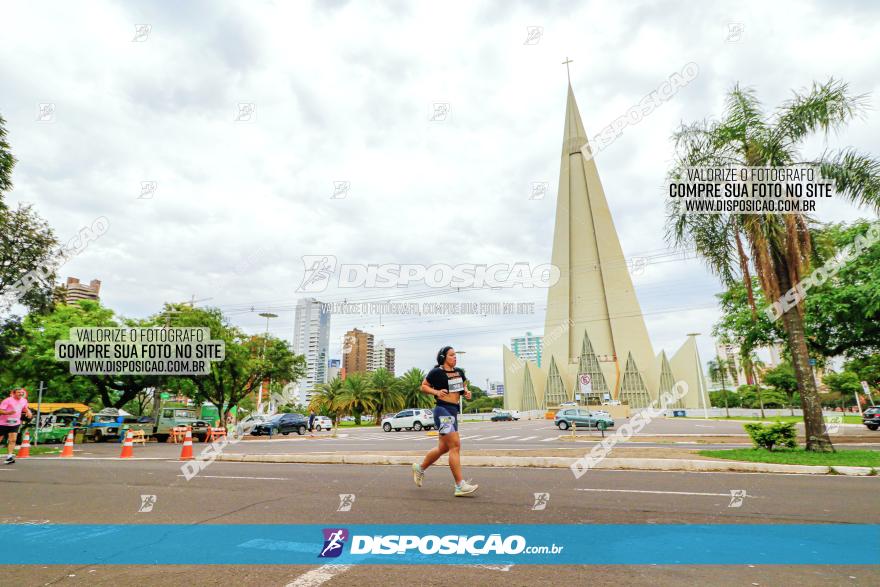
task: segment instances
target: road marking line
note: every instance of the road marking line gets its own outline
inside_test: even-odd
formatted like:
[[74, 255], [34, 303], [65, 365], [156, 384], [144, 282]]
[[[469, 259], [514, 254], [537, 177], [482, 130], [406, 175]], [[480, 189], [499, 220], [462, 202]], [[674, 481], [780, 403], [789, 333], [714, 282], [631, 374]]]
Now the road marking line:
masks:
[[557, 440], [557, 438], [549, 437], [550, 438], [542, 439], [541, 442], [547, 442]]
[[292, 582], [284, 587], [316, 587], [330, 580], [336, 575], [343, 573], [354, 565], [323, 565], [304, 574], [298, 577]]
[[512, 564], [500, 565], [478, 564], [473, 565], [466, 565], [466, 566], [478, 568], [482, 568], [490, 570], [494, 570], [498, 571], [507, 572], [515, 565]]
[[520, 437], [517, 435], [513, 435], [515, 436], [511, 436], [497, 439], [499, 441], [510, 440], [515, 439]]
[[100, 460], [125, 461], [142, 461], [175, 460], [180, 457], [169, 456], [165, 457], [130, 457], [125, 459], [121, 459], [118, 457], [85, 457], [75, 456], [62, 459], [57, 457], [57, 455], [53, 455], [53, 458], [48, 458], [43, 456], [29, 457], [32, 462], [43, 461], [63, 462], [75, 460]]
[[[238, 476], [226, 476], [204, 475], [196, 475], [196, 477], [210, 478], [231, 479], [240, 479], [263, 480], [289, 480], [286, 478], [264, 477]], [[177, 475], [177, 477], [185, 477], [185, 475]]]
[[521, 442], [527, 441], [535, 438], [539, 438], [536, 436], [530, 436], [521, 439]]
[[491, 435], [493, 436], [488, 436], [480, 437], [474, 440], [485, 440], [497, 438], [499, 437], [496, 435]]
[[[647, 494], [662, 494], [679, 495], [702, 496], [714, 496], [731, 497], [731, 493], [715, 493], [693, 492], [658, 491], [648, 490], [613, 489], [583, 488], [576, 488], [576, 490], [581, 491], [610, 492], [640, 493]], [[754, 498], [758, 496], [746, 495], [744, 497]]]

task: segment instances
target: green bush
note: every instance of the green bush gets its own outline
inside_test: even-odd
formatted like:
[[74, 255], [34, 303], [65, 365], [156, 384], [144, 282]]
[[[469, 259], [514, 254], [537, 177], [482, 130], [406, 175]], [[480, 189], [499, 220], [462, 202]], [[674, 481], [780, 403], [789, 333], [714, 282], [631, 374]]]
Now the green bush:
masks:
[[764, 448], [772, 451], [775, 445], [787, 448], [796, 448], [796, 435], [795, 424], [791, 422], [777, 422], [770, 425], [766, 425], [756, 422], [744, 424], [744, 428], [751, 438], [756, 448]]

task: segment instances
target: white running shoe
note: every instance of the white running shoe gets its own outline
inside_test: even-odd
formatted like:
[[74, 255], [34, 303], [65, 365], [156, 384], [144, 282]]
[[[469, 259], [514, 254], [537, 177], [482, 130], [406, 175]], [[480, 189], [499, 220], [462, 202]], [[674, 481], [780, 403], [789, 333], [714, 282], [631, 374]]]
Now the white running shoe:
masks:
[[412, 469], [413, 473], [413, 477], [415, 484], [419, 487], [421, 487], [423, 482], [424, 476], [424, 472], [421, 468], [419, 464], [413, 462]]
[[455, 496], [464, 496], [473, 493], [480, 487], [476, 484], [471, 484], [469, 480], [463, 480], [461, 484], [455, 486]]
[[9, 454], [6, 458], [5, 460], [5, 464], [11, 464], [15, 463], [15, 457], [13, 454]]

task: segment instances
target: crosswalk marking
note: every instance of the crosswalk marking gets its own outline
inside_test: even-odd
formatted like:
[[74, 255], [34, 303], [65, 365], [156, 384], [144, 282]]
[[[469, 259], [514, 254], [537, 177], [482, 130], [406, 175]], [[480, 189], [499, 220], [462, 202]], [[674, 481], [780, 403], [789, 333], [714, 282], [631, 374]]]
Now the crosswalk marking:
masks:
[[[348, 442], [359, 442], [391, 441], [399, 443], [405, 443], [417, 440], [426, 440], [432, 442], [436, 441], [436, 436], [429, 436], [423, 433], [399, 433], [397, 434], [381, 432], [377, 433], [354, 434], [344, 439], [340, 438], [339, 440], [344, 440]], [[518, 435], [509, 435], [511, 436], [469, 434], [465, 436], [461, 436], [460, 440], [466, 440], [474, 442], [481, 442], [486, 441], [503, 442], [508, 441], [520, 443], [525, 442], [550, 442], [558, 440], [556, 436], [544, 438], [535, 435], [523, 437]]]

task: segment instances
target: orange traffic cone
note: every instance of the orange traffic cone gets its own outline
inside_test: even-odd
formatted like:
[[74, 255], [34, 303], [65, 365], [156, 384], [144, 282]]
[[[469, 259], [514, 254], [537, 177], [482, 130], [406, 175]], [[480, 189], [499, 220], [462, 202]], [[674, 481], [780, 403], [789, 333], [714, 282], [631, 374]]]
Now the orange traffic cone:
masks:
[[124, 441], [121, 453], [119, 458], [129, 458], [133, 457], [133, 432], [130, 430], [128, 430], [126, 437]]
[[30, 455], [30, 442], [29, 431], [25, 431], [22, 443], [17, 455], [17, 458], [21, 459], [24, 458], [28, 458]]
[[192, 434], [189, 428], [186, 432], [185, 438], [182, 446], [182, 450], [180, 460], [193, 460]]
[[73, 431], [71, 430], [68, 435], [65, 441], [64, 447], [60, 455], [62, 457], [73, 457], [74, 435]]

